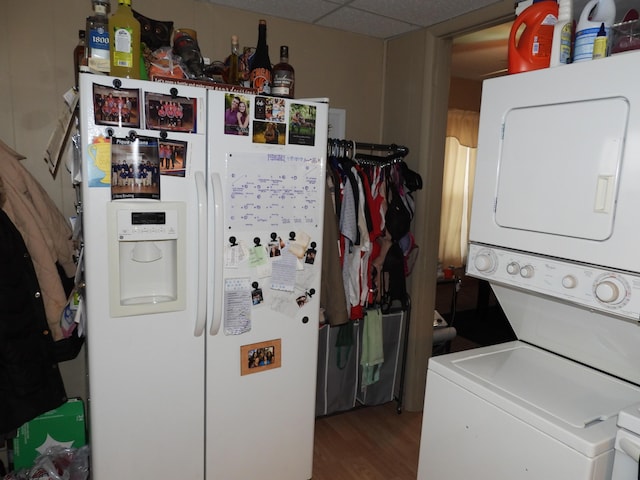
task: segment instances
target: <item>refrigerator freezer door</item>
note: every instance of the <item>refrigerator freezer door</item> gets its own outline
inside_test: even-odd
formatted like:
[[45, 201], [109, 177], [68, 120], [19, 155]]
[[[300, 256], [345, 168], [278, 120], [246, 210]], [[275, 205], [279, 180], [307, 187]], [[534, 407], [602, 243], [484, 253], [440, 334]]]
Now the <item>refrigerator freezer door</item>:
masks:
[[[109, 137], [128, 138], [132, 130], [136, 135], [160, 140], [158, 129], [147, 129], [145, 104], [162, 97], [172, 99], [171, 85], [124, 79], [120, 79], [121, 88], [116, 88], [113, 78], [82, 74], [81, 79], [81, 133], [83, 141], [83, 229], [85, 248], [85, 264], [89, 390], [88, 411], [92, 476], [95, 480], [157, 478], [200, 479], [204, 477], [205, 336], [193, 335], [197, 313], [199, 228], [196, 174], [205, 172], [205, 116], [193, 118], [202, 130], [195, 133], [169, 131], [166, 142], [187, 146], [187, 167], [184, 177], [160, 175], [160, 201], [143, 198], [125, 199], [142, 209], [154, 211], [164, 201], [184, 205], [182, 213], [186, 234], [180, 239], [184, 246], [185, 292], [184, 306], [171, 312], [149, 313], [140, 310], [134, 315], [114, 316], [110, 309], [109, 271], [117, 266], [109, 261], [108, 242], [118, 243], [118, 237], [110, 236], [106, 221], [109, 204], [120, 204], [124, 200], [112, 200], [112, 186], [109, 180]], [[125, 93], [135, 98], [138, 127], [105, 124], [105, 119], [96, 110], [99, 96], [110, 94], [116, 98]], [[177, 95], [188, 103], [204, 109], [207, 91], [179, 85]], [[138, 252], [138, 260], [150, 260], [158, 256], [151, 247], [147, 253]], [[97, 166], [106, 179], [93, 183], [91, 176]], [[106, 143], [106, 167], [99, 162], [105, 159], [94, 154]]]

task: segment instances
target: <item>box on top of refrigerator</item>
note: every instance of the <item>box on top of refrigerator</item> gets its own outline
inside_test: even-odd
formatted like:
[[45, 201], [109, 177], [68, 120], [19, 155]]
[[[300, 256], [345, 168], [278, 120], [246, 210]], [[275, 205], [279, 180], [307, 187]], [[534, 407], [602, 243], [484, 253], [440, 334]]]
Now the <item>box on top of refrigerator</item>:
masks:
[[46, 452], [48, 448], [58, 445], [71, 448], [78, 448], [86, 444], [84, 404], [80, 398], [72, 398], [58, 408], [48, 411], [24, 424], [18, 429], [16, 437], [13, 441], [13, 456], [14, 468], [17, 470], [33, 466], [35, 459]]

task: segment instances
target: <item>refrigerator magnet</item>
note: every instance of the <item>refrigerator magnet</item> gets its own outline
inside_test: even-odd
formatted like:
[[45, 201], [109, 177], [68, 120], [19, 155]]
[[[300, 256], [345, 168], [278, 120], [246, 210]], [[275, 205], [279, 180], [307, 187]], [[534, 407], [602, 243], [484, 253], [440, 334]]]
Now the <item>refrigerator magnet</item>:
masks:
[[282, 354], [281, 343], [281, 339], [275, 339], [258, 343], [250, 344], [241, 346], [241, 353], [240, 357], [241, 361], [241, 374], [242, 376], [281, 367]]
[[92, 143], [88, 146], [87, 153], [87, 181], [89, 187], [110, 187], [112, 179], [111, 170], [111, 142], [109, 138], [100, 135], [93, 138]]

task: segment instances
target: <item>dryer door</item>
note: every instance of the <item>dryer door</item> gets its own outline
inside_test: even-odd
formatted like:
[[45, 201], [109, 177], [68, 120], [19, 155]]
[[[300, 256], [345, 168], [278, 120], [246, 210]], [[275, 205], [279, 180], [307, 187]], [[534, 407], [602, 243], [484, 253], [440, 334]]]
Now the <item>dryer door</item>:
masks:
[[612, 234], [615, 209], [615, 199], [628, 115], [628, 104], [622, 97], [517, 108], [508, 111], [504, 121], [502, 149], [500, 154], [495, 219], [501, 227], [597, 241], [607, 240]]
[[640, 51], [633, 53], [608, 57], [597, 62], [582, 62], [566, 68], [552, 68], [494, 78], [483, 82], [470, 233], [469, 241], [535, 253], [633, 272], [640, 272], [640, 256], [633, 254], [637, 250], [638, 208], [640, 197], [640, 92], [635, 79], [640, 75]]

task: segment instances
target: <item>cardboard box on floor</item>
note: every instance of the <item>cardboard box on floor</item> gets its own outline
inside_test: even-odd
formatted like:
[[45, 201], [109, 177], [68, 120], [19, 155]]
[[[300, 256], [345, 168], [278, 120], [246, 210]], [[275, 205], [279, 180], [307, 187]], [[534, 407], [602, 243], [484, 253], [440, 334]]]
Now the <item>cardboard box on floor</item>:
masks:
[[86, 444], [85, 421], [84, 405], [82, 399], [74, 398], [57, 408], [45, 413], [26, 423], [18, 429], [16, 437], [13, 441], [13, 462], [15, 470], [32, 467], [36, 458], [52, 446], [57, 445], [73, 448], [78, 448]]

